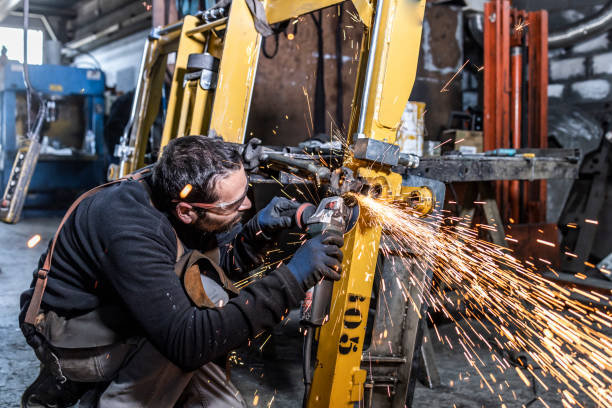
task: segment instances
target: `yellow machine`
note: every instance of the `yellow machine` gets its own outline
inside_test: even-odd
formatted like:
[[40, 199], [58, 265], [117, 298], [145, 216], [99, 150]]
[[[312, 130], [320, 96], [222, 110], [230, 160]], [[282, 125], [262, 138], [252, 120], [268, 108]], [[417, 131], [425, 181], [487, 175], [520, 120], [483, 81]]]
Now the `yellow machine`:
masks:
[[[292, 0], [262, 0], [251, 10], [246, 0], [233, 0], [229, 9], [217, 8], [186, 17], [178, 23], [154, 30], [146, 43], [130, 122], [115, 152], [121, 163], [109, 170], [109, 178], [121, 177], [143, 166], [148, 132], [157, 114], [168, 53], [176, 52], [175, 68], [168, 103], [161, 148], [174, 138], [192, 134], [221, 135], [228, 142], [243, 144], [262, 37], [256, 28], [255, 20], [265, 12], [265, 20], [270, 24], [293, 18], [342, 2], [337, 0], [296, 1]], [[415, 80], [425, 5], [425, 0], [352, 0], [364, 27], [348, 142], [352, 147], [352, 157], [345, 157], [345, 166], [350, 169], [355, 177], [375, 187], [381, 196], [393, 199], [412, 201], [423, 214], [431, 212], [436, 200], [431, 190], [420, 185], [404, 186], [402, 176], [392, 171], [400, 156], [396, 136], [401, 116]], [[305, 406], [310, 407], [353, 407], [356, 402], [365, 401], [365, 406], [372, 406], [372, 395], [366, 396], [368, 387], [372, 394], [375, 380], [362, 368], [365, 333], [382, 230], [370, 223], [366, 214], [361, 214], [355, 226], [345, 237], [343, 269], [343, 278], [333, 285], [333, 298], [328, 323], [317, 329], [318, 346], [311, 388]], [[393, 407], [404, 407], [406, 389], [391, 398]], [[387, 362], [394, 364], [390, 356]]]

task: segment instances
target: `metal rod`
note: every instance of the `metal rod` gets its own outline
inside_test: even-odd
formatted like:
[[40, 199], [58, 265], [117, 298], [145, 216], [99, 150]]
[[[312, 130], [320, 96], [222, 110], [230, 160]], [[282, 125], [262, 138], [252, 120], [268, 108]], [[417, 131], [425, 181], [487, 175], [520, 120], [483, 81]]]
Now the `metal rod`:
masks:
[[[512, 76], [511, 101], [511, 107], [512, 147], [520, 150], [521, 146], [522, 109], [521, 105], [522, 99], [522, 73], [523, 65], [522, 61], [523, 51], [522, 47], [518, 46], [514, 46], [511, 50], [511, 70]], [[520, 183], [517, 179], [510, 182], [510, 195], [511, 203], [510, 210], [511, 216], [516, 222], [520, 222]]]
[[548, 44], [549, 48], [555, 48], [566, 47], [579, 41], [583, 41], [596, 35], [609, 30], [612, 26], [612, 0], [611, 0], [600, 10], [591, 17], [589, 17], [577, 23], [550, 34], [548, 38]]
[[26, 122], [27, 126], [26, 131], [27, 138], [32, 138], [31, 117], [31, 105], [32, 87], [29, 80], [28, 57], [28, 42], [29, 20], [29, 0], [24, 0], [23, 5], [23, 76], [26, 89]]
[[227, 22], [228, 18], [229, 17], [224, 17], [215, 21], [205, 24], [196, 27], [186, 32], [186, 35], [191, 36], [198, 33], [206, 31], [223, 24]]
[[382, 11], [383, 0], [377, 0], [375, 19], [372, 31], [372, 37], [369, 50], [368, 57], [365, 80], [362, 95], [357, 132], [357, 137], [364, 137], [363, 135], [365, 124], [365, 119], [368, 106], [369, 96], [370, 91], [376, 51]]
[[158, 34], [160, 35], [164, 35], [172, 32], [181, 30], [183, 25], [183, 21], [179, 21], [179, 22], [169, 25], [159, 29]]
[[134, 95], [134, 99], [132, 103], [129, 120], [120, 139], [121, 152], [119, 170], [119, 177], [123, 177], [124, 167], [125, 162], [127, 162], [128, 157], [126, 150], [129, 145], [129, 133], [133, 124], [142, 99], [141, 93], [141, 89], [144, 76], [145, 67], [147, 64], [147, 60], [151, 43], [151, 39], [147, 38], [145, 42], [143, 53]]

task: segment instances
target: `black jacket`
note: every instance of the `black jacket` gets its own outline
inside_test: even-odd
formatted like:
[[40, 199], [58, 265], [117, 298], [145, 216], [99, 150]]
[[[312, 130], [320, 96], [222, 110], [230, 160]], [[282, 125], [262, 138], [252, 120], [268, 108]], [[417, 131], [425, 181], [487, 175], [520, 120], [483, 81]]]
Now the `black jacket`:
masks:
[[[285, 266], [281, 266], [266, 277], [242, 289], [240, 294], [223, 307], [214, 309], [200, 309], [192, 305], [173, 269], [178, 249], [171, 219], [151, 205], [149, 195], [141, 183], [134, 181], [125, 181], [117, 185], [111, 186], [84, 200], [66, 222], [57, 240], [41, 310], [53, 311], [67, 318], [81, 315], [102, 306], [119, 305], [132, 323], [124, 335], [140, 334], [145, 336], [173, 363], [187, 371], [196, 369], [242, 345], [262, 330], [274, 326], [286, 311], [297, 306], [304, 296], [301, 286]], [[221, 247], [221, 265], [230, 278], [240, 278], [261, 261], [263, 253], [271, 243], [258, 230], [257, 221], [253, 219], [247, 223], [233, 239]], [[214, 237], [201, 234], [196, 236], [188, 234], [188, 230], [174, 223], [181, 239], [188, 247], [202, 249], [217, 246]], [[20, 320], [22, 324], [33, 290], [34, 280], [31, 287], [22, 294]], [[39, 261], [40, 268], [46, 256], [44, 252]]]

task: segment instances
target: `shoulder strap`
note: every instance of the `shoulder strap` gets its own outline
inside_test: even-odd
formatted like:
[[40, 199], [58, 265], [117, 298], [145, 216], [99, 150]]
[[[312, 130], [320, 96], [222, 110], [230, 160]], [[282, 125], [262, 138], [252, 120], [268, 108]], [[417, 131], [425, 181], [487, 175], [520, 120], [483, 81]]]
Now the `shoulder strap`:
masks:
[[95, 194], [103, 189], [126, 180], [131, 180], [140, 181], [145, 175], [151, 171], [149, 166], [136, 173], [129, 175], [124, 178], [119, 179], [103, 184], [92, 189], [79, 196], [69, 208], [60, 223], [51, 243], [42, 267], [38, 271], [34, 291], [27, 310], [24, 322], [30, 324], [34, 325], [35, 319], [40, 310], [40, 306], [47, 282], [47, 276], [51, 266], [52, 258], [56, 242], [59, 236], [61, 230], [67, 220], [81, 202], [85, 199]]

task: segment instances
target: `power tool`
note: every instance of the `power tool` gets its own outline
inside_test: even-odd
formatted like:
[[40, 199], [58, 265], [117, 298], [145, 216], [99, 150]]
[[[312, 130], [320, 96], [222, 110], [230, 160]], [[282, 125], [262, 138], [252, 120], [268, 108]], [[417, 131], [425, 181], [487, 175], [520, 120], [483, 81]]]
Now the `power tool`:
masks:
[[[323, 199], [315, 210], [314, 205], [308, 203], [301, 206], [296, 214], [299, 227], [306, 230], [309, 238], [322, 234], [333, 234], [344, 235], [354, 224], [358, 216], [358, 206], [348, 206], [341, 196], [331, 196]], [[304, 404], [306, 404], [312, 379], [312, 371], [311, 367], [316, 328], [322, 326], [328, 319], [329, 312], [333, 289], [333, 280], [324, 279], [308, 291], [302, 306], [301, 324], [305, 331], [303, 358], [303, 371], [305, 387]]]

